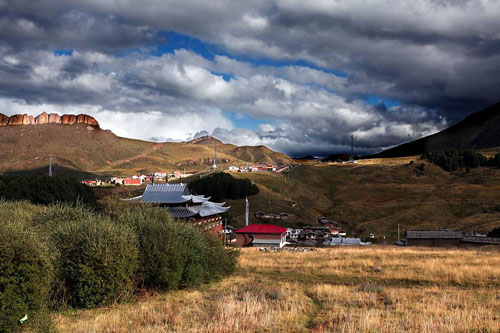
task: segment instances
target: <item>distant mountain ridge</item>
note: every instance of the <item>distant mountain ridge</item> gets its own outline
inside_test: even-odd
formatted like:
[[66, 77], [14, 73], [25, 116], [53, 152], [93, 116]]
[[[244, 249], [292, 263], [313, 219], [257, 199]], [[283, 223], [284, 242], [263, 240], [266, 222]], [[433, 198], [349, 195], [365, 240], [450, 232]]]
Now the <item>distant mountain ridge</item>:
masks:
[[101, 129], [96, 119], [86, 115], [66, 115], [60, 116], [51, 114], [44, 113], [40, 116], [31, 118], [24, 115], [8, 117], [7, 123], [4, 119], [0, 128], [0, 173], [13, 172], [29, 172], [37, 170], [46, 170], [51, 154], [55, 170], [76, 171], [80, 174], [87, 173], [113, 175], [131, 175], [137, 173], [150, 173], [160, 171], [173, 171], [178, 170], [195, 171], [208, 170], [213, 166], [214, 152], [214, 140], [217, 140], [217, 163], [221, 169], [234, 165], [244, 166], [259, 163], [277, 164], [282, 163], [292, 163], [292, 159], [283, 153], [275, 152], [264, 146], [238, 146], [224, 143], [212, 137], [204, 137], [186, 142], [152, 142], [119, 137], [110, 131]]
[[482, 111], [476, 112], [471, 114], [461, 121], [454, 125], [444, 130], [432, 135], [419, 139], [415, 141], [403, 144], [369, 157], [396, 157], [416, 155], [420, 155], [427, 152], [457, 149], [478, 149], [500, 147], [500, 102], [499, 102]]
[[41, 114], [35, 117], [27, 114], [17, 114], [9, 117], [4, 114], [0, 113], [0, 126], [34, 125], [52, 124], [56, 124], [71, 125], [76, 123], [79, 124], [81, 123], [96, 127], [99, 127], [99, 124], [96, 119], [91, 116], [84, 114], [75, 115], [73, 114], [65, 114], [60, 116], [56, 113], [50, 113], [42, 112]]

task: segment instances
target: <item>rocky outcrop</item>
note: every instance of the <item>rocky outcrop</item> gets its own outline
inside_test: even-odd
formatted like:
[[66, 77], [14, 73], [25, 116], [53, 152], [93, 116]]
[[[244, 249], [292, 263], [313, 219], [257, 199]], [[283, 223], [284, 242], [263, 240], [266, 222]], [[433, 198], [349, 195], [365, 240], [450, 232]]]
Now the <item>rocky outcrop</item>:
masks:
[[68, 125], [79, 124], [85, 124], [89, 126], [99, 128], [99, 124], [96, 119], [88, 115], [84, 114], [75, 115], [71, 114], [67, 114], [60, 116], [55, 113], [49, 113], [44, 112], [36, 117], [26, 114], [20, 114], [14, 115], [9, 117], [5, 115], [0, 113], [0, 126], [28, 125], [60, 124]]
[[98, 122], [92, 117], [84, 114], [78, 114], [76, 122], [78, 123], [82, 123], [93, 126], [99, 126]]
[[67, 125], [71, 125], [75, 123], [76, 123], [76, 119], [77, 119], [76, 115], [70, 114], [66, 114], [61, 117], [61, 123]]
[[59, 124], [61, 123], [61, 118], [58, 114], [54, 113], [51, 113], [49, 114], [48, 123], [52, 123]]
[[35, 124], [39, 125], [42, 124], [47, 124], [49, 120], [49, 115], [45, 112], [43, 112], [35, 118]]
[[5, 115], [0, 113], [0, 126], [7, 126], [9, 119], [9, 117]]
[[8, 124], [9, 126], [14, 125], [23, 125], [23, 115], [14, 115], [10, 117], [9, 116]]

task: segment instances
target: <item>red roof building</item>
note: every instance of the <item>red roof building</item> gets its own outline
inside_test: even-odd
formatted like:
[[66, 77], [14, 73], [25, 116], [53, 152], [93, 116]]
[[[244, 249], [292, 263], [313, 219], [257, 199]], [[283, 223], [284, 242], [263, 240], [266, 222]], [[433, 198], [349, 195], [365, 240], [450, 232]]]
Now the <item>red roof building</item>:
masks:
[[287, 229], [279, 227], [274, 225], [264, 224], [251, 224], [235, 231], [236, 237], [236, 244], [241, 247], [257, 247], [255, 246], [264, 247], [283, 247], [286, 243], [286, 233]]
[[141, 185], [141, 179], [137, 178], [139, 179], [129, 178], [125, 178], [123, 181], [123, 185]]

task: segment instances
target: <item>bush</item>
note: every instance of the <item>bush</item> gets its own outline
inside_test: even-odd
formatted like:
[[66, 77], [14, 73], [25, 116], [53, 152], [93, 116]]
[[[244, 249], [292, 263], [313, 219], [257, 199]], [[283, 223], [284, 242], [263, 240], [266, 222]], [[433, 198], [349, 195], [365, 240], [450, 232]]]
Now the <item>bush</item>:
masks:
[[91, 188], [80, 183], [75, 179], [68, 177], [29, 176], [0, 176], [0, 198], [13, 201], [26, 200], [36, 204], [50, 204], [60, 202], [75, 204], [81, 202], [86, 205], [94, 207], [98, 207], [98, 202]]
[[500, 166], [500, 154], [496, 154], [495, 156], [488, 159], [482, 154], [471, 150], [451, 150], [449, 151], [441, 151], [426, 153], [420, 158], [426, 159], [430, 162], [437, 165], [447, 171], [452, 172], [465, 167], [468, 171], [470, 168], [485, 167], [496, 167]]
[[[195, 227], [183, 222], [178, 222], [172, 219], [166, 210], [158, 208], [142, 206], [122, 210], [114, 216], [118, 223], [122, 223], [133, 227], [139, 239], [140, 259], [139, 275], [143, 286], [159, 290], [170, 290], [182, 287], [193, 287], [202, 283], [218, 279], [233, 271], [237, 261], [237, 256], [233, 250], [225, 250], [221, 241], [206, 233], [202, 233]], [[227, 264], [231, 268], [223, 269], [218, 266]]]
[[23, 324], [37, 331], [47, 331], [50, 327], [50, 319], [46, 307], [49, 297], [50, 286], [52, 279], [52, 267], [45, 246], [41, 243], [33, 232], [28, 231], [24, 223], [9, 222], [3, 221], [0, 225], [0, 332], [11, 332], [20, 328], [19, 320], [27, 313], [29, 321]]
[[206, 242], [205, 261], [204, 260], [205, 278], [205, 282], [215, 281], [231, 274], [235, 271], [239, 257], [240, 252], [238, 250], [230, 248], [225, 248], [218, 238], [209, 234], [204, 234]]
[[487, 236], [490, 237], [496, 238], [500, 238], [500, 227], [493, 229], [489, 232], [488, 232]]
[[138, 253], [137, 240], [133, 232], [125, 226], [117, 226], [103, 216], [96, 216], [78, 221], [67, 221], [67, 224], [61, 224], [51, 237], [53, 246], [57, 251], [57, 257], [55, 261], [56, 276], [59, 283], [56, 287], [55, 295], [59, 304], [63, 305], [68, 304], [75, 307], [94, 307], [108, 304], [127, 297], [133, 290], [133, 280], [137, 267]]
[[236, 179], [227, 173], [220, 172], [194, 181], [189, 184], [189, 188], [192, 193], [210, 196], [212, 200], [217, 201], [225, 199], [239, 199], [248, 196], [258, 194], [260, 189], [248, 179]]

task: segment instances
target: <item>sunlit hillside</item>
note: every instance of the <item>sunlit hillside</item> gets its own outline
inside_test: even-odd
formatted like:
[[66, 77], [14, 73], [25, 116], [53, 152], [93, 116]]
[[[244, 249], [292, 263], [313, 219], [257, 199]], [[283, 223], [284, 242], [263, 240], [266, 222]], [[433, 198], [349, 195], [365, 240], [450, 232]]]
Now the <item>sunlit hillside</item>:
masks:
[[[487, 232], [500, 225], [500, 170], [492, 168], [472, 169], [468, 172], [449, 173], [432, 164], [415, 159], [413, 164], [409, 164], [411, 159], [381, 159], [361, 161], [355, 165], [303, 165], [295, 168], [289, 173], [272, 174], [266, 173], [257, 173], [233, 174], [239, 177], [248, 177], [258, 185], [261, 191], [258, 195], [249, 198], [251, 215], [257, 211], [262, 211], [275, 213], [286, 212], [302, 215], [300, 220], [279, 220], [265, 221], [282, 226], [290, 226], [314, 224], [317, 216], [326, 216], [340, 223], [351, 234], [365, 236], [374, 232], [379, 239], [385, 234], [389, 241], [397, 239], [397, 224], [403, 229], [436, 229], [445, 228], [483, 232]], [[227, 203], [232, 206], [230, 213], [235, 219], [234, 224], [242, 227], [244, 219], [244, 200], [231, 201]], [[255, 222], [260, 221], [251, 216], [251, 221]], [[293, 202], [297, 203], [296, 207], [291, 206]]]

